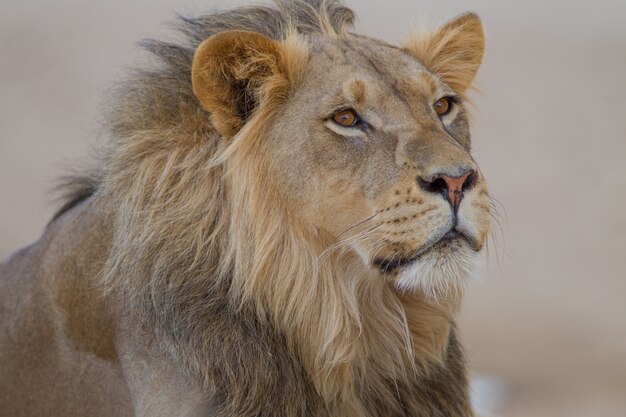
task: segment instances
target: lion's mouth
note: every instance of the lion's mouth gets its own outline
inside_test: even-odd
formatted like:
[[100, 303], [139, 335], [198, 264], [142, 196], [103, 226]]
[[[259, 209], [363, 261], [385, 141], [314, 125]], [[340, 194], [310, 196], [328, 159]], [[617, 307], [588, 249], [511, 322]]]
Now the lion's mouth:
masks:
[[403, 267], [415, 262], [428, 253], [433, 251], [442, 250], [447, 247], [451, 247], [459, 243], [464, 242], [474, 249], [476, 245], [475, 241], [472, 237], [465, 233], [453, 228], [439, 238], [427, 243], [417, 250], [414, 254], [409, 257], [389, 258], [384, 258], [374, 259], [372, 262], [377, 269], [383, 274], [387, 274], [392, 273]]

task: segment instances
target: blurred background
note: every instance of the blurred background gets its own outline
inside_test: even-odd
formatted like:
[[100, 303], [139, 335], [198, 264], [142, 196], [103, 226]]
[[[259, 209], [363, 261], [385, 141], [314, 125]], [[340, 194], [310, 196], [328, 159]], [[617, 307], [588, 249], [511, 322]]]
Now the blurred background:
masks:
[[[489, 181], [491, 194], [501, 202], [502, 229], [494, 225], [495, 244], [491, 242], [482, 281], [472, 283], [459, 324], [474, 374], [478, 405], [486, 416], [521, 417], [622, 417], [626, 415], [626, 64], [626, 2], [621, 0], [588, 2], [569, 0], [506, 2], [500, 0], [448, 1], [421, 0], [346, 1], [357, 13], [357, 31], [398, 43], [425, 17], [438, 23], [470, 9], [484, 20], [488, 42], [484, 64], [477, 79], [482, 94], [474, 94], [473, 152]], [[50, 190], [65, 167], [84, 161], [97, 140], [104, 94], [138, 58], [137, 39], [173, 35], [167, 24], [176, 13], [192, 14], [209, 12], [250, 2], [217, 0], [111, 0], [104, 2], [69, 0], [2, 0], [0, 8], [0, 258], [37, 239], [54, 210]]]

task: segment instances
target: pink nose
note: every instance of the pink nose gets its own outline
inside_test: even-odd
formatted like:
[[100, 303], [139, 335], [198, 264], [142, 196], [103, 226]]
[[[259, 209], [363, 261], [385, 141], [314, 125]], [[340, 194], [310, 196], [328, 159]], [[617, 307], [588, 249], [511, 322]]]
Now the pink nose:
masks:
[[451, 176], [443, 173], [435, 175], [431, 181], [425, 181], [421, 178], [417, 181], [424, 190], [435, 193], [441, 193], [450, 203], [454, 211], [456, 211], [463, 197], [465, 191], [473, 186], [475, 182], [475, 171], [470, 169], [457, 176]]

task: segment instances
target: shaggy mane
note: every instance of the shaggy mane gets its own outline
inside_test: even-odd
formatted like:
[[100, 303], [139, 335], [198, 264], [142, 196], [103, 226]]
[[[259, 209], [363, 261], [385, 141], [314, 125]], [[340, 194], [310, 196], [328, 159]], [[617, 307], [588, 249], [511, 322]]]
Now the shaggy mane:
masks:
[[[216, 33], [229, 30], [245, 30], [259, 33], [276, 40], [283, 40], [291, 33], [315, 33], [330, 36], [343, 36], [354, 21], [354, 13], [337, 0], [274, 0], [275, 6], [250, 6], [233, 9], [220, 13], [195, 17], [180, 16], [174, 26], [185, 37], [179, 44], [150, 39], [140, 42], [140, 46], [158, 59], [158, 65], [154, 68], [136, 70], [132, 76], [118, 86], [107, 119], [107, 127], [113, 138], [131, 138], [135, 132], [146, 129], [178, 129], [185, 123], [185, 115], [202, 109], [191, 89], [191, 67], [195, 50], [202, 41]], [[85, 174], [64, 178], [59, 187], [63, 202], [52, 218], [55, 219], [96, 192], [103, 180], [102, 166], [106, 165], [106, 157], [97, 163], [101, 166], [88, 170]], [[104, 153], [110, 153], [112, 149], [105, 149]]]
[[[334, 241], [297, 220], [271, 183], [262, 182], [270, 153], [262, 141], [270, 114], [256, 114], [230, 142], [221, 139], [192, 91], [191, 72], [194, 51], [201, 42], [215, 33], [235, 29], [257, 32], [276, 40], [284, 40], [290, 32], [343, 36], [353, 21], [353, 12], [334, 0], [280, 0], [273, 6], [244, 7], [213, 15], [180, 19], [178, 26], [185, 39], [179, 44], [150, 40], [141, 44], [158, 58], [158, 66], [139, 70], [120, 86], [107, 121], [111, 139], [92, 174], [74, 181], [69, 199], [57, 216], [90, 196], [104, 200], [112, 211], [114, 238], [102, 280], [108, 291], [120, 297], [166, 345], [173, 358], [183, 364], [187, 372], [223, 404], [218, 415], [275, 415], [276, 409], [268, 409], [266, 398], [274, 398], [273, 407], [284, 398], [303, 397], [302, 403], [280, 404], [285, 416], [314, 415], [330, 412], [315, 408], [324, 403], [336, 408], [332, 415], [351, 416], [404, 416], [408, 404], [441, 404], [441, 409], [424, 409], [424, 415], [460, 415], [462, 410], [446, 409], [447, 398], [431, 398], [437, 385], [452, 398], [463, 398], [464, 367], [444, 367], [443, 362], [460, 357], [451, 318], [456, 307], [433, 304], [416, 296], [400, 296], [380, 279], [370, 279], [360, 260], [347, 253], [319, 257]], [[416, 386], [416, 375], [427, 387]]]

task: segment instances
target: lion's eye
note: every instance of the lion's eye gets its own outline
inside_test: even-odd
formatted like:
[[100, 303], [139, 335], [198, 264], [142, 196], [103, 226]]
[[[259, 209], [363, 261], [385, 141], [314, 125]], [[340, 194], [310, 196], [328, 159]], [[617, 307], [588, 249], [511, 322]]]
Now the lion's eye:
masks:
[[341, 126], [346, 127], [352, 127], [356, 126], [361, 123], [361, 119], [355, 111], [351, 109], [347, 109], [337, 112], [332, 118], [333, 121]]
[[447, 114], [451, 111], [452, 107], [452, 100], [448, 97], [442, 97], [434, 103], [434, 109], [438, 116], [443, 116]]

